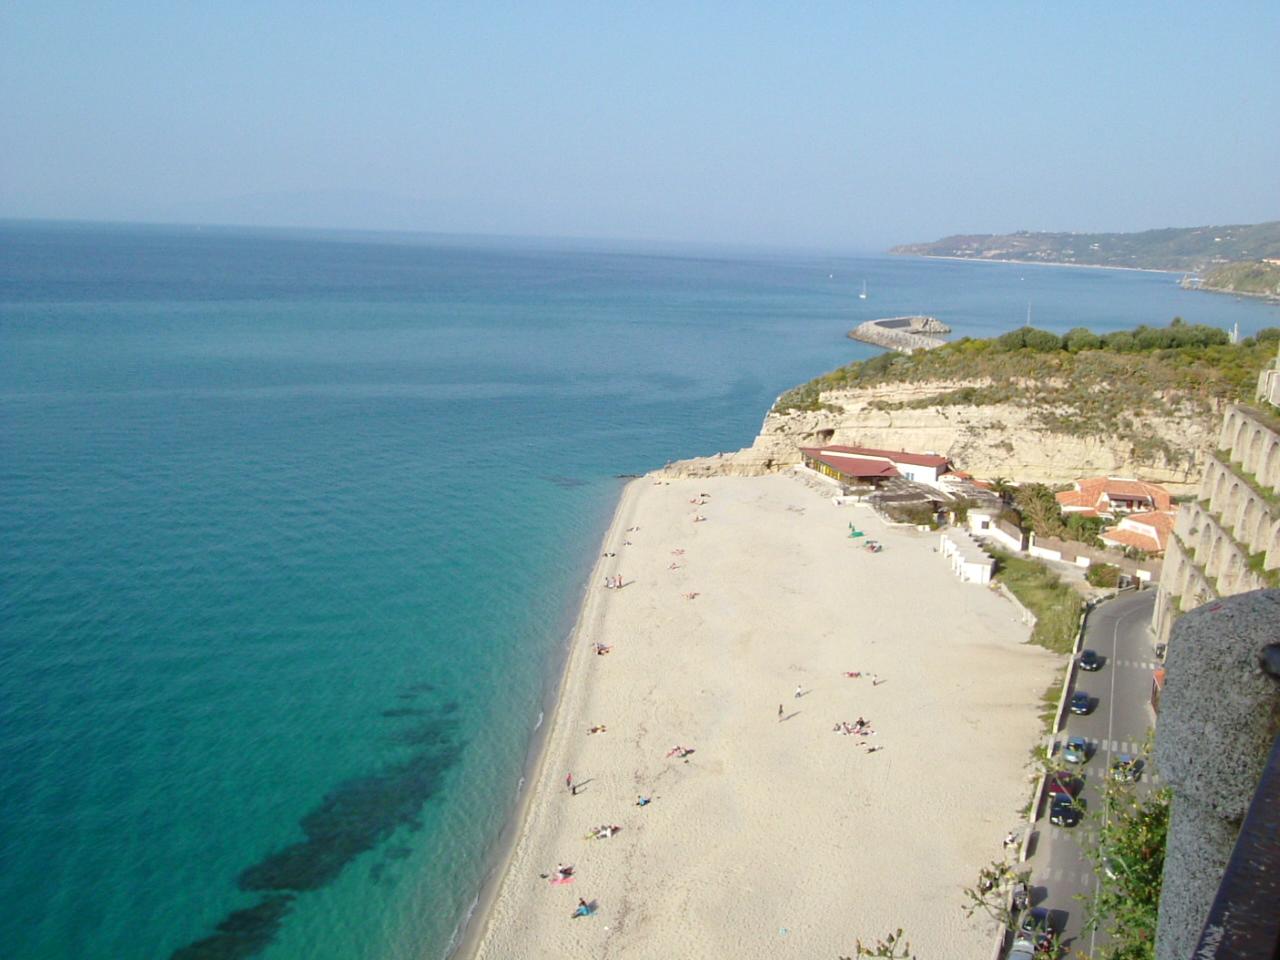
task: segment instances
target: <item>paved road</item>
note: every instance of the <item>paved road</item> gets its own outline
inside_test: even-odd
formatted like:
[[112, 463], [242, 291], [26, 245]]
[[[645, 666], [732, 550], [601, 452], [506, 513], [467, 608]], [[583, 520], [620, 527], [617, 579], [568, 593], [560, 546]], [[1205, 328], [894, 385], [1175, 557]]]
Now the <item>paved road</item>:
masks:
[[[1101, 790], [1114, 757], [1141, 753], [1149, 730], [1154, 726], [1154, 714], [1149, 704], [1155, 658], [1150, 627], [1155, 589], [1120, 596], [1093, 609], [1086, 624], [1084, 647], [1095, 650], [1103, 659], [1102, 669], [1091, 673], [1076, 669], [1069, 695], [1080, 690], [1089, 694], [1095, 707], [1086, 717], [1069, 714], [1066, 726], [1057, 737], [1058, 750], [1070, 735], [1084, 737], [1092, 747], [1088, 761], [1076, 769], [1085, 777], [1082, 793], [1089, 810], [1102, 810]], [[1070, 830], [1049, 824], [1047, 802], [1036, 825], [1027, 865], [1032, 872], [1033, 901], [1051, 911], [1066, 946], [1092, 954], [1102, 935], [1082, 932], [1086, 906], [1076, 897], [1094, 894], [1097, 883], [1091, 863], [1082, 852], [1082, 845], [1096, 844], [1096, 830], [1090, 819]], [[1149, 770], [1143, 773], [1139, 789], [1151, 789], [1160, 779]], [[1064, 769], [1072, 767], [1064, 761], [1059, 764]]]

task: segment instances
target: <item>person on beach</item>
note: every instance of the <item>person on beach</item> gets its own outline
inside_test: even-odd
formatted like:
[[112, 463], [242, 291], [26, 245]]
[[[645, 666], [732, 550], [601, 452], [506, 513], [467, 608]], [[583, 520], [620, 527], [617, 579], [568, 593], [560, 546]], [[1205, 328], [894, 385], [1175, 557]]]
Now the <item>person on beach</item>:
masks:
[[643, 807], [646, 806], [652, 802], [652, 798], [648, 796], [638, 795], [635, 805], [639, 807]]
[[565, 781], [566, 789], [572, 794], [576, 793], [574, 786], [572, 774], [568, 773], [566, 776]]
[[798, 684], [794, 692], [794, 698], [798, 699], [803, 696], [803, 690], [802, 686]]
[[778, 707], [777, 717], [780, 723], [783, 719], [784, 713], [784, 709], [782, 704], [780, 703]]
[[591, 912], [591, 908], [585, 899], [580, 898], [576, 907], [571, 917], [574, 918], [589, 916]]

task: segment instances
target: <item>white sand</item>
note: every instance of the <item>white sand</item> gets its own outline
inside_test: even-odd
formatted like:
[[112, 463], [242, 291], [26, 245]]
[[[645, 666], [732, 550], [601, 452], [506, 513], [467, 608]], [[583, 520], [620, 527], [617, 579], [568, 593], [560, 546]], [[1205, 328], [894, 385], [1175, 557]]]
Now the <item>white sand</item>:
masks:
[[[471, 947], [483, 958], [832, 958], [852, 955], [855, 938], [873, 940], [902, 926], [915, 951], [931, 960], [986, 958], [992, 946], [992, 921], [962, 916], [962, 888], [973, 884], [979, 867], [1002, 855], [1001, 841], [1029, 796], [1026, 764], [1038, 731], [1037, 704], [1059, 658], [1029, 644], [1010, 604], [987, 588], [959, 583], [933, 549], [937, 537], [887, 528], [865, 507], [838, 507], [791, 476], [632, 483], [624, 495], [606, 546], [618, 556], [601, 561], [579, 622], [562, 697], [507, 871]], [[831, 728], [861, 716], [873, 722], [875, 754]], [[849, 521], [886, 544], [875, 556], [847, 537]], [[559, 887], [538, 876], [572, 863], [575, 881]], [[585, 840], [588, 829], [608, 822], [624, 829], [609, 840]], [[580, 896], [599, 905], [590, 918], [570, 919]], [[618, 572], [628, 583], [621, 591], [603, 589], [603, 577]], [[695, 749], [687, 762], [664, 756], [675, 743]], [[564, 788], [568, 771], [583, 785], [577, 797]], [[688, 503], [702, 490], [712, 495], [704, 507]], [[611, 654], [594, 655], [594, 642], [613, 645]], [[655, 799], [645, 809], [633, 805], [641, 792]], [[589, 736], [588, 727], [601, 722], [608, 732]]]

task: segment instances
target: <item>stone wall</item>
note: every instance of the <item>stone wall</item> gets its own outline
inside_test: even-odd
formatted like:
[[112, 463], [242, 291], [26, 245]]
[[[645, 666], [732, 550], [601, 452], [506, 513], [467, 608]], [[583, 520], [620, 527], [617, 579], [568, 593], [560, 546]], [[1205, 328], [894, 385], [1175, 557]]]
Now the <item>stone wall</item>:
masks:
[[1241, 594], [1204, 605], [1182, 617], [1173, 628], [1167, 662], [1167, 678], [1156, 735], [1155, 757], [1159, 771], [1171, 788], [1172, 797], [1156, 946], [1156, 960], [1187, 960], [1191, 957], [1272, 746], [1280, 729], [1280, 681], [1263, 671], [1260, 660], [1264, 647], [1275, 642], [1280, 621], [1280, 590], [1265, 590]]

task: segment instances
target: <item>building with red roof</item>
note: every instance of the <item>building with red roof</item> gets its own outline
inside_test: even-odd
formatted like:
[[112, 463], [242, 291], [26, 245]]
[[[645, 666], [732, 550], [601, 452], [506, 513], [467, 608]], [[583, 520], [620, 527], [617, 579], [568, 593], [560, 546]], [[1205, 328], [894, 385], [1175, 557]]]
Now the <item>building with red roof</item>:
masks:
[[1147, 511], [1166, 512], [1173, 509], [1171, 495], [1164, 488], [1152, 483], [1135, 479], [1114, 477], [1095, 477], [1075, 481], [1072, 490], [1060, 492], [1055, 495], [1063, 513], [1079, 513], [1086, 516], [1112, 519], [1122, 514]]
[[804, 465], [834, 479], [846, 483], [879, 485], [888, 480], [897, 477], [936, 486], [940, 477], [949, 471], [951, 462], [945, 457], [933, 454], [919, 454], [870, 448], [834, 445], [812, 448], [800, 448]]
[[1104, 544], [1122, 549], [1134, 548], [1152, 555], [1163, 555], [1174, 526], [1176, 510], [1138, 512], [1125, 515], [1118, 524], [1105, 529], [1098, 535]]

